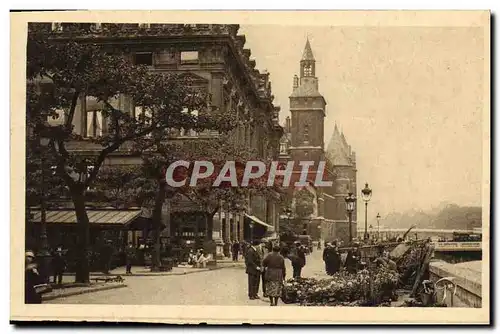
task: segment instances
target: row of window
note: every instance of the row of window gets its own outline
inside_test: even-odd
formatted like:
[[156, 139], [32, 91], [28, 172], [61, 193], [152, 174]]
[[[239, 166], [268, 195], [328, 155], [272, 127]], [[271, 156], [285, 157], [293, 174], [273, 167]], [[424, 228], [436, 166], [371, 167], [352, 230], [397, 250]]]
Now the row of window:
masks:
[[175, 232], [175, 236], [178, 237], [194, 237], [199, 236], [197, 237], [202, 237], [206, 234], [203, 232], [198, 232], [198, 234], [194, 233], [196, 232], [191, 232], [185, 231], [183, 232]]
[[[176, 52], [160, 52], [156, 53], [150, 52], [138, 52], [134, 54], [134, 58], [135, 64], [140, 65], [144, 65], [149, 66], [167, 64], [173, 64], [177, 63]], [[197, 63], [199, 59], [198, 51], [181, 51], [179, 56], [181, 64]], [[89, 30], [101, 31], [102, 25], [99, 23], [85, 24], [89, 26]], [[52, 30], [62, 32], [64, 28], [63, 23], [52, 23]], [[150, 24], [148, 23], [147, 23], [137, 25], [141, 27], [149, 28]]]
[[[161, 65], [176, 64], [177, 62], [176, 53], [172, 52], [161, 52], [157, 53], [149, 52], [138, 52], [134, 54], [134, 60], [136, 65], [147, 65], [145, 66]], [[181, 51], [179, 56], [181, 64], [190, 64], [197, 63], [199, 59], [199, 55], [198, 51]]]
[[[92, 110], [90, 111], [86, 111], [85, 123], [82, 129], [82, 136], [86, 138], [97, 138], [103, 136], [105, 129], [105, 119], [103, 116], [102, 111], [98, 110]], [[136, 119], [139, 119], [144, 114], [144, 122], [149, 123], [152, 115], [150, 111], [146, 110], [144, 111], [142, 107], [136, 106], [134, 111]], [[177, 136], [187, 136], [192, 137], [199, 136], [197, 132], [191, 129], [187, 130], [183, 129], [173, 129], [170, 134]], [[64, 124], [65, 119], [64, 112], [60, 111], [58, 118], [54, 119], [51, 116], [48, 121], [52, 126]], [[195, 116], [199, 115], [197, 111], [192, 112]], [[151, 133], [145, 136], [147, 137], [151, 137]]]

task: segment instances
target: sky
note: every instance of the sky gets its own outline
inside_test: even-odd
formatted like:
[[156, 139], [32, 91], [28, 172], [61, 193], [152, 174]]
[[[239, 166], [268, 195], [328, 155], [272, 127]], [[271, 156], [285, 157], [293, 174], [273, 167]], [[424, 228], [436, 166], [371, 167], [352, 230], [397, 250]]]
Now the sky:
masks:
[[[325, 148], [337, 123], [356, 153], [358, 173], [358, 194], [366, 181], [374, 192], [369, 205], [369, 216], [414, 210], [428, 210], [444, 202], [481, 206], [483, 85], [484, 66], [483, 49], [483, 32], [481, 28], [452, 27], [382, 27], [242, 25], [239, 32], [246, 35], [246, 48], [250, 48], [258, 70], [269, 70], [275, 104], [280, 105], [282, 123], [289, 114], [289, 97], [291, 93], [294, 74], [299, 74], [299, 62], [308, 36], [316, 61], [316, 75], [319, 79], [319, 89], [327, 101], [325, 125]], [[364, 208], [359, 204], [358, 215], [364, 217]]]

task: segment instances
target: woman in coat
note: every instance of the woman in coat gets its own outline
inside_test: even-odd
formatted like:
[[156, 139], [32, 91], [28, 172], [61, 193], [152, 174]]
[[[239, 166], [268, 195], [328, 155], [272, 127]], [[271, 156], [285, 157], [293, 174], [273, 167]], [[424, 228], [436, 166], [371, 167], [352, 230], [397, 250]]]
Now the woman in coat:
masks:
[[266, 280], [266, 293], [270, 299], [271, 306], [276, 306], [281, 295], [285, 278], [286, 277], [285, 260], [283, 256], [279, 254], [280, 250], [280, 246], [274, 246], [271, 253], [268, 254], [263, 261], [263, 267], [265, 268]]
[[41, 294], [36, 290], [36, 286], [42, 283], [42, 280], [38, 272], [36, 264], [34, 262], [35, 257], [33, 251], [27, 251], [25, 254], [25, 304], [41, 304], [42, 302]]

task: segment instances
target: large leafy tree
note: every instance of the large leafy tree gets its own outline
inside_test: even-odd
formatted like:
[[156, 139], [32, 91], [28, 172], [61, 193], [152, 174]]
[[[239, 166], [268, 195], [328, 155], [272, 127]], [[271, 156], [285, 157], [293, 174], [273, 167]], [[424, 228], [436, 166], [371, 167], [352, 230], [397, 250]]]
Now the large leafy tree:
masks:
[[[205, 215], [207, 241], [211, 240], [213, 228], [213, 218], [223, 205], [225, 209], [235, 213], [247, 211], [248, 199], [249, 194], [257, 194], [270, 198], [279, 199], [281, 194], [280, 179], [270, 187], [267, 184], [267, 173], [260, 178], [250, 181], [248, 187], [231, 186], [228, 182], [224, 182], [215, 188], [213, 185], [220, 171], [227, 161], [235, 161], [238, 185], [241, 185], [246, 161], [258, 160], [257, 152], [245, 146], [234, 144], [227, 134], [228, 127], [223, 127], [219, 136], [206, 138], [202, 137], [167, 143], [156, 143], [154, 151], [143, 153], [143, 159], [140, 197], [144, 206], [152, 206], [153, 232], [153, 239], [157, 249], [160, 244], [159, 238], [162, 226], [161, 213], [163, 202], [168, 198], [174, 202], [178, 199], [184, 197], [201, 206]], [[190, 184], [195, 161], [210, 161], [214, 167], [214, 172], [208, 177], [199, 179], [195, 186]], [[183, 187], [172, 187], [167, 184], [165, 177], [165, 170], [172, 162], [182, 160], [190, 162], [190, 167], [186, 169], [179, 167], [174, 173], [173, 178], [177, 181], [187, 180]], [[153, 271], [159, 264], [159, 249], [155, 250], [153, 260]]]
[[[189, 154], [185, 160], [191, 161], [202, 160], [206, 160], [212, 162], [214, 166], [214, 173], [209, 177], [198, 180], [195, 186], [191, 186], [188, 179], [185, 186], [181, 188], [182, 194], [194, 202], [201, 205], [205, 214], [207, 233], [206, 238], [211, 241], [213, 228], [213, 219], [216, 213], [223, 208], [234, 213], [244, 212], [248, 210], [248, 200], [250, 195], [257, 195], [276, 200], [280, 198], [281, 190], [281, 178], [277, 177], [275, 183], [270, 186], [267, 185], [270, 160], [263, 160], [258, 156], [257, 151], [252, 149], [247, 146], [235, 144], [225, 137], [218, 137], [220, 138], [204, 141], [195, 141], [184, 144], [189, 146]], [[266, 166], [266, 171], [263, 176], [250, 180], [247, 186], [241, 186], [246, 165], [249, 161], [262, 161]], [[226, 181], [215, 187], [213, 185], [227, 161], [234, 161], [237, 181], [237, 186], [232, 185]], [[228, 175], [229, 171], [224, 175]]]
[[[166, 129], [179, 128], [203, 130], [224, 124], [224, 119], [217, 119], [217, 112], [213, 109], [208, 115], [207, 108], [208, 98], [203, 88], [194, 87], [187, 77], [176, 74], [151, 72], [146, 67], [134, 65], [129, 56], [116, 46], [108, 47], [90, 42], [84, 42], [78, 39], [79, 32], [76, 27], [72, 33], [61, 37], [53, 33], [42, 24], [30, 24], [28, 31], [27, 56], [27, 101], [26, 110], [27, 124], [35, 136], [49, 138], [48, 153], [55, 161], [56, 172], [68, 189], [76, 214], [79, 230], [76, 282], [89, 282], [88, 252], [89, 238], [89, 221], [85, 207], [85, 196], [87, 191], [95, 182], [103, 164], [110, 154], [122, 148], [126, 148], [154, 133], [163, 133]], [[101, 106], [101, 112], [107, 126], [100, 136], [88, 139], [93, 145], [94, 154], [83, 156], [72, 151], [71, 144], [82, 140], [82, 136], [75, 133], [73, 124], [78, 113], [79, 99], [90, 97]], [[126, 96], [132, 100], [136, 106], [141, 106], [140, 112], [135, 115], [129, 110], [117, 107], [116, 98], [120, 96]], [[48, 118], [62, 115], [61, 125], [51, 126], [46, 122]]]

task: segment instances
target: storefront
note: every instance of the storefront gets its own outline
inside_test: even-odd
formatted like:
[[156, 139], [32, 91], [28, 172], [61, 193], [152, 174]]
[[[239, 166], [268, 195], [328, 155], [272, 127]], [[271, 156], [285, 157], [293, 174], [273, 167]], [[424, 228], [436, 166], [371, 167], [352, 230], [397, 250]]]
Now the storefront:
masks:
[[265, 237], [271, 237], [274, 233], [274, 227], [266, 223], [257, 217], [249, 214], [244, 214], [244, 241], [251, 241], [261, 239]]
[[[121, 254], [125, 246], [129, 240], [129, 232], [128, 228], [131, 223], [140, 218], [141, 213], [140, 209], [125, 210], [107, 209], [98, 209], [100, 210], [88, 209], [87, 213], [90, 225], [90, 232], [89, 244], [91, 268], [97, 268], [100, 257], [100, 253], [107, 245], [111, 245], [116, 259], [116, 264], [120, 266], [123, 261]], [[62, 209], [64, 210], [48, 210], [46, 213], [47, 237], [50, 250], [60, 247], [64, 248], [70, 268], [75, 259], [78, 242], [78, 228], [75, 210]], [[41, 226], [41, 213], [39, 209], [30, 210], [31, 216], [26, 225], [26, 248], [37, 252], [40, 244]]]

